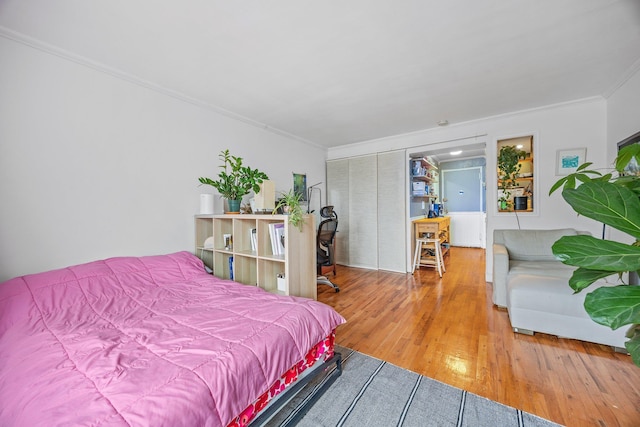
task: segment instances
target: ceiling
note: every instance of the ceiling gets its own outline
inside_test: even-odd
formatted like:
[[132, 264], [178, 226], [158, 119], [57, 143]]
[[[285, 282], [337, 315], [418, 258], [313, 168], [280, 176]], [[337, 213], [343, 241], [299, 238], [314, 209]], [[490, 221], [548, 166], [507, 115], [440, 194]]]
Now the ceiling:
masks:
[[640, 0], [448, 0], [353, 0], [349, 1], [267, 0], [191, 0], [179, 2], [172, 0], [0, 0], [0, 34], [32, 39], [109, 70], [167, 90], [246, 121], [321, 146], [330, 147], [437, 127], [437, 121], [448, 120], [450, 124], [594, 96], [607, 96], [640, 65]]

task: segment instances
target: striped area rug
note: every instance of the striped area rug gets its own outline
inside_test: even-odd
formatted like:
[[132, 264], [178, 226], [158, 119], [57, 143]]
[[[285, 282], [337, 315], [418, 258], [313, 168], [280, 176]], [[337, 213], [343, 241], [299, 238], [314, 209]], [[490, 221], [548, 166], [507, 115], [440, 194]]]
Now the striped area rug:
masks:
[[[403, 426], [407, 427], [448, 426], [472, 427], [492, 426], [550, 427], [559, 425], [536, 416], [498, 403], [346, 348], [336, 348], [343, 356], [343, 373], [319, 399], [297, 425], [315, 427], [343, 426], [374, 427]], [[266, 425], [272, 427], [286, 425], [306, 399], [314, 395], [323, 379], [310, 383]]]

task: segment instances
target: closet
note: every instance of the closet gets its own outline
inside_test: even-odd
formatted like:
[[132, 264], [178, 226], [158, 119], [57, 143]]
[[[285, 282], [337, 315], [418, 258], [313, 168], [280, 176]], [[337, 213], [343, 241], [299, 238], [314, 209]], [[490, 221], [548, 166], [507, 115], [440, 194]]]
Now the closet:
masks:
[[356, 267], [406, 272], [406, 203], [405, 196], [406, 164], [405, 151], [401, 150], [344, 159], [327, 161], [327, 196], [328, 204], [333, 206], [339, 217], [338, 231], [336, 241], [336, 262], [340, 264]]

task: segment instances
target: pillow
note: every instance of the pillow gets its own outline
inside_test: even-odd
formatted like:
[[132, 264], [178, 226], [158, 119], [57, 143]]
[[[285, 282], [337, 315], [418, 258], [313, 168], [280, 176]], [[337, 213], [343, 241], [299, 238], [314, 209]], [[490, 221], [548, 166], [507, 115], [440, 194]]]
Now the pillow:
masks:
[[504, 243], [509, 253], [509, 259], [528, 261], [554, 261], [556, 259], [552, 252], [552, 246], [557, 240], [563, 236], [577, 235], [576, 229], [557, 229], [555, 230], [503, 230]]

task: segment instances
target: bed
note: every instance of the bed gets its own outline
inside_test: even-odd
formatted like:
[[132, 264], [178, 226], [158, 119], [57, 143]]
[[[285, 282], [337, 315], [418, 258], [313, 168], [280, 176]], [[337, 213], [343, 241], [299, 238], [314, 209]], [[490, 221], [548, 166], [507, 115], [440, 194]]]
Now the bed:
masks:
[[186, 251], [168, 255], [112, 258], [43, 273], [19, 277], [0, 284], [0, 426], [81, 425], [110, 426], [225, 426], [246, 425], [280, 393], [312, 367], [334, 356], [333, 343], [336, 328], [345, 320], [330, 307], [314, 300], [270, 294], [258, 288], [216, 278], [206, 273], [200, 259]]

